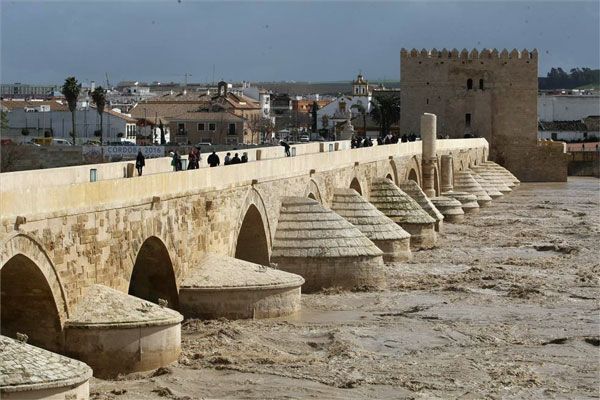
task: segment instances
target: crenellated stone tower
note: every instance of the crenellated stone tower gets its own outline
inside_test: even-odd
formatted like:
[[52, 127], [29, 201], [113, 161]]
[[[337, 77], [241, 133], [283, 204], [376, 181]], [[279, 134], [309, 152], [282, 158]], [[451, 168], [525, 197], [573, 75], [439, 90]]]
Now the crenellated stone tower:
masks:
[[[530, 51], [484, 50], [480, 52], [474, 49], [470, 53], [466, 50], [411, 50], [401, 49], [401, 116], [400, 121], [402, 133], [419, 133], [420, 116], [424, 113], [437, 114], [437, 133], [443, 137], [460, 138], [470, 135], [486, 138], [490, 144], [490, 158], [505, 166], [523, 180], [566, 180], [566, 164], [562, 148], [537, 145], [537, 96], [538, 58], [537, 50]], [[526, 160], [538, 163], [533, 165], [523, 162]]]

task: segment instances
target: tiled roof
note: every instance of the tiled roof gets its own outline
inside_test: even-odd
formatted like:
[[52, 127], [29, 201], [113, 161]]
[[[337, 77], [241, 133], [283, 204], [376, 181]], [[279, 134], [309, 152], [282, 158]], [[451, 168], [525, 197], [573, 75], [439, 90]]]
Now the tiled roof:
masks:
[[0, 391], [9, 392], [39, 390], [80, 384], [88, 380], [92, 375], [92, 370], [85, 363], [65, 357], [60, 355], [4, 336], [0, 336]]
[[240, 117], [228, 112], [200, 112], [190, 111], [169, 117], [170, 121], [203, 121], [218, 122], [222, 121], [231, 122], [243, 122], [244, 118]]
[[586, 131], [589, 129], [584, 122], [579, 120], [575, 121], [538, 121], [538, 130], [543, 131]]

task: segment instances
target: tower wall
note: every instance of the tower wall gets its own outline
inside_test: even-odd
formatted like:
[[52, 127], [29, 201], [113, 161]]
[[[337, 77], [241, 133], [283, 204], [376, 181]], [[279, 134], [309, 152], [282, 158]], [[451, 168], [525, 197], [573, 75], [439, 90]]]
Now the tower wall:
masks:
[[[436, 113], [438, 135], [461, 139], [466, 133], [486, 138], [490, 144], [490, 158], [509, 168], [521, 178], [525, 178], [526, 166], [513, 155], [528, 149], [537, 154], [537, 139], [537, 95], [538, 55], [536, 50], [531, 51], [483, 50], [480, 54], [476, 49], [470, 52], [454, 50], [401, 50], [401, 114], [400, 123], [401, 133], [419, 133], [420, 116], [424, 113]], [[563, 155], [554, 154], [551, 159], [561, 165]], [[530, 176], [531, 180], [547, 180], [542, 176], [538, 177]]]

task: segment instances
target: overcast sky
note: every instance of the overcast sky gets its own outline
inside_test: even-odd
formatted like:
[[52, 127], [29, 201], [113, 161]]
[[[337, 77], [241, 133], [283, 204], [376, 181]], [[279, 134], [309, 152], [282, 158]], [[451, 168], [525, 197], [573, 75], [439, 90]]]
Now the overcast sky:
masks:
[[74, 75], [81, 81], [105, 82], [105, 73], [109, 74], [112, 85], [121, 80], [158, 81], [184, 81], [183, 74], [191, 73], [190, 82], [212, 82], [214, 64], [216, 80], [280, 81], [285, 80], [330, 81], [351, 80], [360, 69], [370, 81], [382, 79], [399, 80], [399, 55], [401, 47], [434, 48], [538, 48], [540, 75], [545, 75], [552, 65], [569, 69], [576, 66], [599, 67], [600, 8], [598, 0], [585, 2], [502, 1], [384, 2], [207, 2], [184, 0], [154, 1], [19, 1], [1, 0], [1, 63], [0, 78], [1, 82], [62, 83], [66, 76]]

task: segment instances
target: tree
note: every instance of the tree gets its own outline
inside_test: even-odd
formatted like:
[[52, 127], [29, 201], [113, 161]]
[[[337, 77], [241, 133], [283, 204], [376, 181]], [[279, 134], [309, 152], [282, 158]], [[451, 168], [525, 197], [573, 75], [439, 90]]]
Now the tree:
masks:
[[100, 117], [100, 145], [104, 144], [103, 143], [103, 114], [106, 103], [106, 94], [104, 89], [99, 85], [91, 94], [93, 102], [96, 106], [97, 111]]
[[373, 108], [370, 114], [373, 119], [380, 125], [380, 137], [384, 137], [389, 133], [391, 125], [398, 122], [400, 117], [400, 98], [397, 94], [391, 93], [381, 93], [374, 96], [371, 104]]
[[363, 131], [366, 138], [366, 108], [361, 104], [357, 104], [359, 103], [352, 105], [351, 108], [355, 108], [362, 117], [363, 123]]
[[68, 77], [63, 85], [62, 89], [62, 93], [65, 97], [72, 115], [72, 130], [71, 135], [73, 139], [73, 144], [76, 145], [76, 130], [75, 115], [77, 104], [77, 100], [79, 96], [81, 90], [81, 86], [75, 77]]

